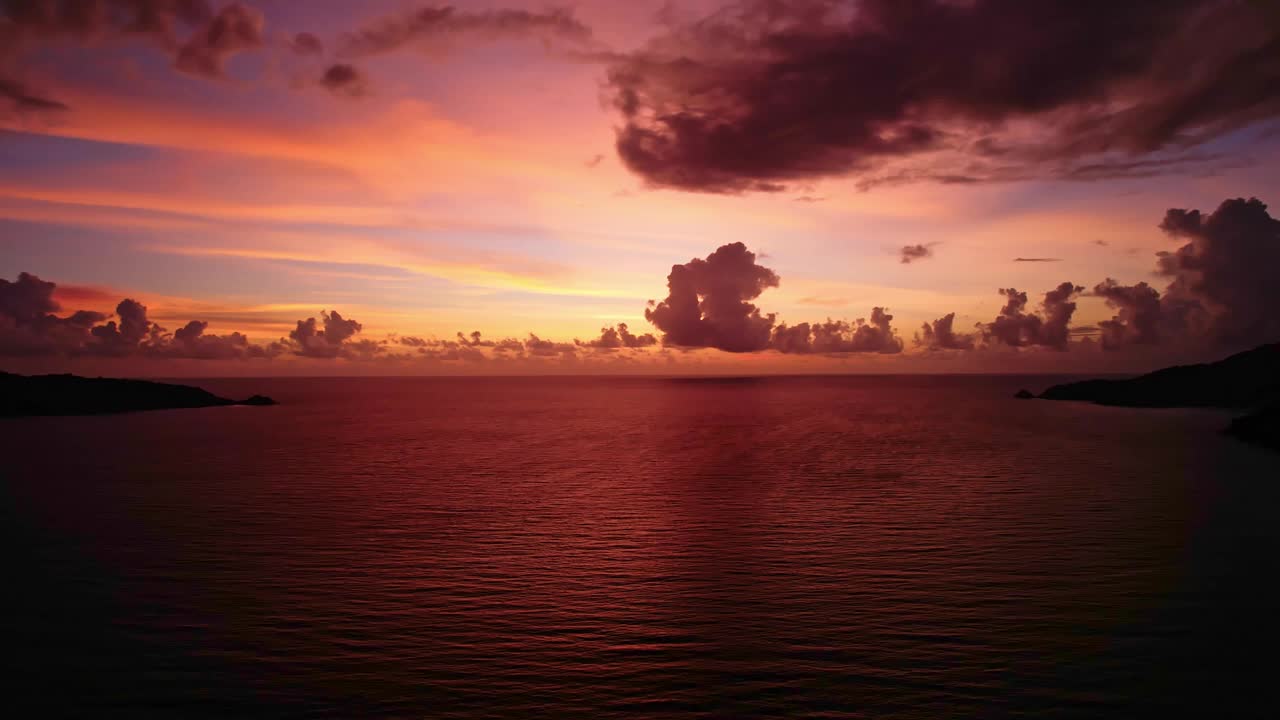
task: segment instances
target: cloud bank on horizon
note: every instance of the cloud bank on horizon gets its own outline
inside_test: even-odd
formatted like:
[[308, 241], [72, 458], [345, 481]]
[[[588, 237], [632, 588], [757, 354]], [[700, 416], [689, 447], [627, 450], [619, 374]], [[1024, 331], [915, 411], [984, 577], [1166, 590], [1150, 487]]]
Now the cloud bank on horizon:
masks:
[[[479, 362], [495, 357], [506, 359], [575, 358], [580, 354], [637, 351], [656, 346], [683, 351], [709, 349], [733, 353], [819, 354], [833, 356], [861, 353], [896, 354], [905, 350], [887, 309], [876, 305], [867, 318], [786, 324], [754, 303], [766, 290], [780, 286], [781, 278], [740, 241], [722, 246], [707, 256], [671, 266], [665, 299], [650, 302], [643, 315], [662, 335], [634, 334], [626, 323], [602, 328], [598, 338], [561, 343], [530, 333], [527, 339], [486, 340], [479, 331], [445, 340], [393, 335], [382, 339], [357, 338], [363, 324], [334, 310], [300, 320], [287, 337], [264, 344], [251, 343], [243, 333], [207, 334], [208, 322], [194, 319], [172, 333], [148, 319], [146, 306], [126, 297], [116, 307], [114, 317], [84, 309], [60, 316], [55, 283], [21, 272], [15, 281], [0, 279], [0, 356], [139, 357], [181, 359], [269, 359], [287, 355], [320, 360], [415, 360]], [[964, 352], [990, 346], [1068, 351], [1074, 344], [1092, 343], [1092, 329], [1071, 326], [1078, 298], [1086, 293], [1103, 299], [1117, 313], [1096, 328], [1102, 350], [1115, 351], [1131, 345], [1192, 345], [1208, 348], [1237, 348], [1280, 339], [1280, 287], [1272, 277], [1280, 262], [1280, 223], [1260, 200], [1229, 199], [1208, 215], [1196, 210], [1170, 209], [1159, 226], [1173, 239], [1187, 243], [1158, 257], [1157, 272], [1171, 281], [1162, 293], [1144, 282], [1126, 287], [1107, 277], [1091, 289], [1065, 281], [1046, 292], [1034, 310], [1029, 310], [1029, 294], [1011, 287], [997, 290], [1006, 301], [996, 317], [966, 333], [954, 329], [954, 311], [923, 324], [913, 341], [922, 352]]]

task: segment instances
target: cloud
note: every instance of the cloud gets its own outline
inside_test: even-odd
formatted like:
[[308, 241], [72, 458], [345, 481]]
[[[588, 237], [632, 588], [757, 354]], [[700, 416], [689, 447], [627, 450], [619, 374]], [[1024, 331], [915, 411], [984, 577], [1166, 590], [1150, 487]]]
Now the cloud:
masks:
[[767, 288], [779, 286], [777, 273], [756, 263], [756, 257], [741, 241], [719, 247], [705, 259], [696, 258], [684, 264], [673, 266], [668, 277], [668, 297], [645, 310], [645, 318], [662, 331], [664, 344], [679, 347], [708, 347], [733, 352], [749, 352], [768, 348], [775, 316], [762, 314], [751, 302]]
[[[226, 61], [236, 53], [263, 46], [263, 14], [239, 1], [225, 5], [215, 14], [206, 0], [0, 0], [0, 59], [0, 111], [19, 112], [41, 112], [66, 110], [68, 106], [45, 93], [29, 89], [20, 79], [25, 56], [58, 41], [96, 47], [107, 41], [143, 39], [173, 57], [173, 66], [181, 72], [208, 78], [222, 78]], [[291, 45], [295, 52], [311, 51], [315, 37], [304, 33], [295, 37]]]
[[150, 321], [147, 316], [147, 308], [136, 300], [124, 299], [117, 305], [116, 314], [120, 319], [119, 323], [113, 320], [91, 329], [91, 335], [97, 340], [96, 344], [88, 346], [87, 350], [92, 353], [114, 356], [124, 356], [136, 353], [144, 340], [152, 340], [147, 343], [147, 350], [157, 345], [164, 330]]
[[1069, 324], [1076, 307], [1073, 298], [1085, 289], [1069, 282], [1065, 282], [1045, 294], [1042, 304], [1042, 315], [1024, 312], [1028, 301], [1028, 295], [1013, 288], [1002, 289], [998, 292], [1006, 298], [1006, 303], [994, 322], [981, 326], [985, 340], [1003, 343], [1012, 347], [1043, 346], [1059, 350], [1067, 350], [1070, 337]]
[[1035, 257], [1015, 257], [1012, 262], [1025, 263], [1046, 263], [1061, 262], [1061, 258]]
[[541, 12], [506, 8], [477, 11], [461, 10], [453, 6], [426, 6], [378, 19], [355, 31], [344, 35], [340, 42], [340, 54], [349, 57], [359, 57], [390, 52], [409, 46], [427, 52], [444, 52], [460, 41], [491, 41], [500, 39], [533, 37], [544, 41], [583, 45], [591, 40], [592, 30], [576, 19], [570, 9], [552, 9]]
[[605, 350], [611, 350], [624, 348], [631, 349], [652, 346], [657, 344], [657, 339], [654, 335], [647, 333], [640, 335], [636, 335], [630, 332], [629, 327], [626, 323], [620, 323], [615, 327], [602, 327], [600, 337], [580, 344], [585, 346]]
[[1113, 279], [1108, 278], [1093, 288], [1092, 294], [1105, 299], [1108, 306], [1118, 310], [1118, 314], [1099, 323], [1100, 337], [1103, 349], [1112, 350], [1131, 344], [1157, 344], [1161, 338], [1162, 310], [1159, 292], [1143, 281], [1131, 286], [1122, 286]]
[[1275, 276], [1280, 264], [1280, 222], [1269, 215], [1266, 205], [1257, 198], [1224, 200], [1212, 214], [1204, 215], [1199, 210], [1170, 209], [1159, 227], [1171, 237], [1188, 241], [1175, 251], [1159, 254], [1156, 271], [1171, 280], [1162, 298], [1162, 309], [1167, 321], [1214, 342], [1229, 344], [1273, 342], [1280, 338], [1280, 284]]
[[0, 278], [0, 355], [13, 356], [44, 355], [78, 350], [88, 342], [92, 327], [107, 318], [96, 312], [81, 311], [64, 318], [55, 315], [61, 308], [53, 298], [56, 285], [27, 273], [20, 273], [15, 283]]
[[23, 37], [56, 38], [71, 38], [83, 41], [95, 40], [107, 35], [132, 35], [148, 37], [163, 48], [175, 48], [180, 27], [200, 27], [214, 17], [206, 0], [4, 0], [0, 5], [4, 15]]
[[696, 258], [684, 264], [673, 266], [668, 278], [668, 296], [659, 303], [650, 302], [644, 316], [661, 331], [663, 346], [682, 348], [711, 348], [738, 353], [768, 350], [798, 354], [895, 353], [903, 351], [903, 343], [891, 326], [892, 316], [882, 307], [873, 308], [870, 319], [861, 318], [852, 322], [828, 319], [824, 322], [775, 325], [776, 314], [763, 314], [752, 302], [765, 290], [779, 285], [780, 279], [773, 270], [757, 264], [757, 255], [738, 242], [722, 246], [705, 259]]
[[300, 32], [293, 37], [289, 44], [290, 48], [296, 54], [305, 56], [310, 55], [321, 55], [324, 51], [324, 46], [322, 41], [315, 35], [307, 32]]
[[[127, 297], [116, 305], [114, 320], [101, 313], [82, 310], [62, 318], [55, 314], [62, 309], [54, 298], [58, 291], [56, 284], [26, 273], [20, 273], [15, 283], [0, 278], [0, 356], [135, 357], [221, 359], [274, 356], [279, 351], [272, 346], [254, 346], [240, 332], [229, 335], [205, 335], [208, 323], [196, 320], [191, 321], [171, 335], [162, 327], [149, 319], [146, 305]], [[69, 296], [76, 297], [84, 293], [71, 292]]]
[[1123, 3], [995, 0], [801, 0], [786, 3], [745, 0], [689, 23], [676, 23], [641, 48], [609, 57], [605, 92], [622, 119], [615, 142], [621, 160], [651, 185], [703, 192], [734, 193], [833, 176], [962, 182], [1047, 177], [1081, 180], [1185, 171], [1213, 158], [1187, 155], [1192, 148], [1236, 129], [1280, 114], [1280, 96], [1272, 90], [1280, 80], [1280, 25], [1267, 16], [1267, 3], [1206, 0], [1135, 0]]
[[109, 37], [144, 37], [167, 52], [176, 48], [176, 35], [180, 27], [194, 27], [207, 21], [211, 14], [205, 2], [194, 0], [0, 0], [0, 118], [62, 112], [70, 109], [66, 104], [54, 98], [54, 93], [43, 88], [33, 88], [26, 78], [26, 55], [56, 42], [87, 44]]
[[320, 84], [332, 93], [349, 97], [360, 97], [367, 93], [367, 86], [365, 78], [362, 72], [351, 64], [337, 63], [327, 68], [320, 78]]
[[950, 313], [935, 320], [931, 323], [924, 323], [914, 339], [916, 345], [928, 350], [972, 350], [975, 346], [975, 339], [971, 334], [956, 333], [953, 328], [955, 313]]
[[[205, 335], [208, 322], [193, 320], [174, 332], [170, 350], [173, 355], [186, 358], [218, 360], [216, 359], [238, 359], [250, 356], [251, 346], [247, 337], [238, 332], [227, 335]], [[259, 349], [258, 354], [265, 356], [270, 351]]]
[[342, 356], [348, 348], [344, 348], [344, 343], [362, 330], [363, 326], [357, 320], [344, 318], [338, 311], [329, 312], [322, 312], [320, 323], [313, 317], [298, 321], [295, 329], [289, 333], [289, 338], [294, 344], [294, 353], [305, 357], [320, 358], [334, 358]]
[[567, 358], [575, 355], [577, 349], [574, 344], [541, 339], [536, 334], [530, 333], [528, 338], [524, 343], [524, 350], [533, 356], [540, 357], [557, 356]]
[[38, 95], [24, 85], [12, 79], [7, 78], [0, 74], [0, 120], [11, 114], [21, 116], [33, 113], [55, 113], [69, 110], [68, 106], [58, 101]]
[[922, 260], [933, 256], [932, 245], [917, 244], [904, 246], [899, 250], [901, 264], [909, 264], [917, 260]]
[[209, 22], [205, 27], [192, 35], [180, 48], [175, 59], [175, 67], [182, 72], [210, 78], [224, 77], [226, 60], [238, 52], [259, 47], [263, 44], [264, 19], [262, 13], [241, 3], [235, 2], [225, 6]]
[[829, 320], [821, 323], [802, 323], [792, 326], [780, 324], [774, 329], [770, 344], [771, 348], [785, 354], [814, 354], [876, 353], [891, 354], [902, 352], [904, 345], [891, 326], [892, 317], [884, 308], [876, 307], [872, 311], [870, 321], [860, 318], [853, 322]]

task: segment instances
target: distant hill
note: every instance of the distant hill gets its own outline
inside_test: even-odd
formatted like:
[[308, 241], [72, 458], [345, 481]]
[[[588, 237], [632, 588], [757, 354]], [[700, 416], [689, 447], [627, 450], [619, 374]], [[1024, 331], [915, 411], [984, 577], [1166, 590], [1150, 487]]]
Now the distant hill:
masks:
[[1249, 408], [1280, 402], [1280, 342], [1258, 347], [1213, 363], [1171, 367], [1130, 379], [1120, 380], [1100, 379], [1069, 383], [1050, 387], [1038, 396], [1045, 399], [1087, 401], [1105, 405], [1141, 407], [1204, 407]]
[[1090, 380], [1051, 386], [1038, 397], [1043, 399], [1085, 401], [1106, 405], [1138, 407], [1209, 407], [1253, 409], [1251, 413], [1234, 419], [1225, 432], [1248, 442], [1280, 451], [1280, 342], [1258, 347], [1213, 363], [1171, 367], [1127, 380]]
[[88, 415], [164, 409], [213, 407], [235, 405], [275, 405], [274, 400], [257, 395], [239, 402], [223, 398], [196, 387], [147, 381], [103, 378], [88, 378], [70, 375], [25, 376], [0, 372], [0, 417], [52, 415]]

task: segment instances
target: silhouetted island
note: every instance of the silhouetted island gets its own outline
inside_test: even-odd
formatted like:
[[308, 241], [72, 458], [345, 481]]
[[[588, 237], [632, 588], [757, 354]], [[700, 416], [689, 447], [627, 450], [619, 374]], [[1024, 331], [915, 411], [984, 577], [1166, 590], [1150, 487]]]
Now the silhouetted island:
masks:
[[1039, 395], [1043, 399], [1087, 401], [1105, 405], [1140, 407], [1201, 407], [1252, 408], [1280, 401], [1280, 342], [1258, 347], [1213, 363], [1170, 367], [1134, 378], [1121, 380], [1097, 379], [1052, 386]]
[[275, 405], [275, 401], [265, 396], [255, 395], [243, 401], [235, 401], [215, 395], [197, 387], [148, 381], [102, 378], [86, 378], [68, 374], [58, 375], [26, 376], [0, 372], [0, 417], [52, 415], [89, 415], [167, 409], [214, 407], [236, 405]]
[[1052, 386], [1038, 396], [1044, 399], [1086, 401], [1104, 405], [1138, 407], [1196, 407], [1251, 408], [1254, 412], [1234, 419], [1226, 432], [1245, 441], [1280, 450], [1280, 342], [1258, 347], [1213, 363], [1171, 367], [1130, 379], [1120, 380], [1098, 379]]

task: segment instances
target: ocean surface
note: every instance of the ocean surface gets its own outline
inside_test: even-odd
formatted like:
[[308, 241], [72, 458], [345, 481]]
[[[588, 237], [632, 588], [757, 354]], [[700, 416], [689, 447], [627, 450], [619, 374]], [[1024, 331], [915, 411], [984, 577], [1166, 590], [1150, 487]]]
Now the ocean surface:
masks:
[[1279, 717], [1280, 457], [1219, 435], [1228, 415], [1214, 411], [1140, 410], [1012, 399], [1018, 387], [1042, 390], [1052, 378], [856, 376], [709, 380], [591, 378], [207, 380], [192, 383], [231, 397], [267, 393], [279, 407], [164, 411], [117, 416], [4, 420], [0, 523], [6, 555], [2, 591], [4, 705], [20, 717], [354, 717], [368, 715], [444, 718]]

